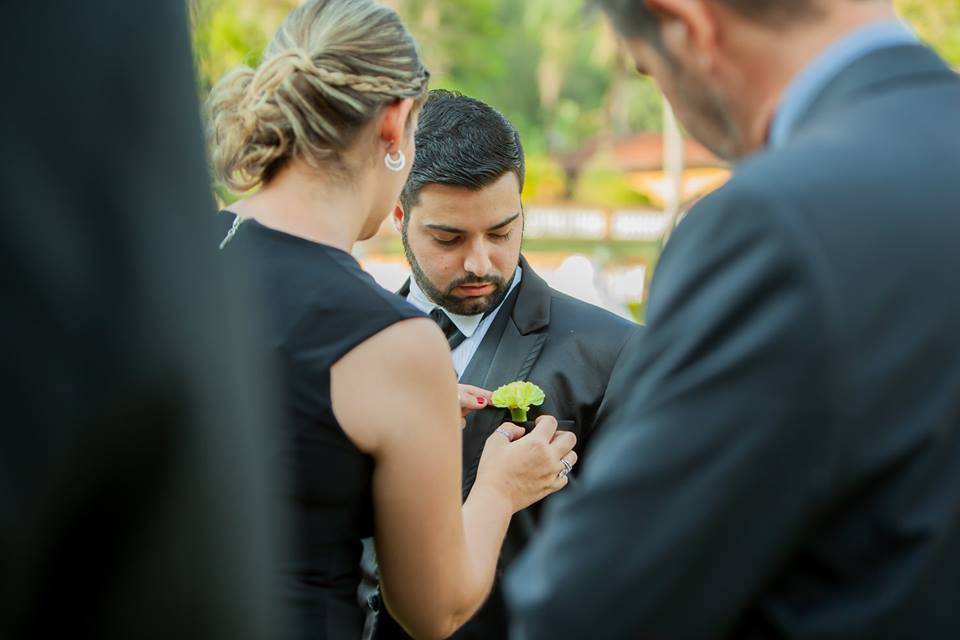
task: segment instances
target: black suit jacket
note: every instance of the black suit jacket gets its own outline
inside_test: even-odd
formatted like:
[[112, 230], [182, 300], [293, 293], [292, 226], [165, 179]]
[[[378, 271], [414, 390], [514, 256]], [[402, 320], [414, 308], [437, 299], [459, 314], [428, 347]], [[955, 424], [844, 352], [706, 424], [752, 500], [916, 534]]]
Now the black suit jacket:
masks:
[[[545, 414], [574, 422], [572, 429], [578, 437], [577, 452], [582, 453], [594, 431], [597, 412], [604, 398], [610, 373], [625, 344], [643, 330], [640, 326], [604, 310], [551, 289], [521, 256], [522, 279], [517, 288], [505, 302], [459, 382], [493, 390], [502, 385], [517, 380], [529, 380], [544, 389], [546, 398], [543, 406], [530, 410], [529, 419]], [[492, 408], [470, 414], [464, 431], [463, 460], [463, 490], [466, 497], [472, 487], [485, 441], [501, 423], [510, 419], [508, 410]], [[508, 633], [506, 613], [498, 581], [488, 601], [475, 617], [456, 634], [455, 638], [502, 638]], [[514, 515], [501, 555], [501, 567], [506, 567], [535, 534], [542, 502]], [[407, 637], [383, 610], [376, 635], [377, 639]], [[405, 296], [409, 291], [408, 283], [398, 292]]]
[[0, 413], [0, 636], [6, 640], [64, 637], [111, 639], [263, 639], [281, 635], [272, 577], [279, 562], [279, 506], [267, 431], [273, 425], [268, 372], [250, 320], [256, 315], [243, 294], [243, 268], [226, 264], [218, 253], [184, 2], [103, 2], [5, 3], [0, 21], [0, 55], [8, 64], [0, 109], [0, 270], [5, 295], [0, 320]]
[[617, 408], [584, 466], [579, 485], [553, 502], [544, 530], [507, 579], [517, 638], [726, 638], [960, 638], [960, 232], [960, 81], [934, 53], [915, 45], [874, 52], [850, 66], [823, 91], [785, 146], [757, 155], [738, 168], [730, 183], [695, 206], [671, 238], [653, 280], [646, 336], [616, 372]]

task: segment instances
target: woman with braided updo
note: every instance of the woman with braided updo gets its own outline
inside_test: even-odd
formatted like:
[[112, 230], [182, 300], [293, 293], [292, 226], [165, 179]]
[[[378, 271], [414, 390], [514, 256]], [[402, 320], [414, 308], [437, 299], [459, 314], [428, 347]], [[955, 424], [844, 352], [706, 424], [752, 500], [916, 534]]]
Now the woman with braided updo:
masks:
[[215, 172], [221, 181], [236, 191], [257, 190], [232, 206], [222, 248], [243, 253], [259, 277], [269, 320], [271, 341], [285, 378], [288, 415], [287, 452], [297, 539], [291, 564], [284, 568], [284, 596], [294, 609], [298, 638], [359, 638], [363, 621], [357, 596], [362, 538], [375, 534], [384, 600], [394, 616], [415, 637], [447, 637], [477, 610], [491, 586], [500, 549], [511, 514], [566, 485], [561, 458], [573, 448], [572, 434], [555, 433], [556, 421], [546, 416], [526, 438], [521, 428], [504, 424], [487, 443], [473, 490], [462, 505], [460, 412], [448, 345], [437, 326], [402, 299], [377, 286], [350, 254], [354, 242], [371, 237], [396, 202], [414, 157], [414, 128], [429, 80], [412, 39], [394, 12], [369, 0], [309, 0], [287, 17], [258, 67], [233, 70], [214, 88], [209, 101], [209, 140]]

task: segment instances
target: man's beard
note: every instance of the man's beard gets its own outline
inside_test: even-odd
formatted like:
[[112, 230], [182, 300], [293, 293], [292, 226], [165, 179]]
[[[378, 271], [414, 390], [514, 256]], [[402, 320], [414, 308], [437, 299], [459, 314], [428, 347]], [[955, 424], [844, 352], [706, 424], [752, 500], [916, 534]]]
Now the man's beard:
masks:
[[681, 119], [688, 132], [716, 156], [724, 161], [734, 163], [746, 155], [741, 143], [742, 133], [731, 113], [726, 100], [704, 82], [689, 72], [675, 59], [664, 52], [663, 56], [673, 75], [675, 108], [682, 107], [678, 112], [682, 111], [687, 117]]
[[734, 164], [746, 155], [741, 143], [742, 138], [740, 130], [723, 101], [719, 96], [705, 89], [691, 101], [691, 105], [699, 117], [696, 121], [690, 123], [688, 129], [691, 135], [706, 147], [721, 160]]
[[[470, 274], [453, 281], [443, 290], [436, 286], [427, 276], [410, 248], [406, 234], [405, 229], [402, 238], [405, 256], [411, 266], [413, 277], [417, 284], [430, 300], [448, 312], [460, 315], [470, 315], [481, 314], [497, 307], [509, 291], [509, 283], [499, 276], [491, 275], [480, 277]], [[494, 286], [494, 291], [484, 297], [461, 298], [452, 293], [459, 285], [490, 284]]]

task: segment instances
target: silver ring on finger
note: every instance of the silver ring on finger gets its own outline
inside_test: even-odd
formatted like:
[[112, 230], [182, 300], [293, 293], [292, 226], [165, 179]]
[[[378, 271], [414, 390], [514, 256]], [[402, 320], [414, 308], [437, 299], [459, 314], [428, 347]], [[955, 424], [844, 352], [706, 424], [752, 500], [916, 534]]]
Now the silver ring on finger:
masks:
[[558, 472], [558, 477], [566, 477], [572, 470], [572, 466], [570, 462], [563, 458], [559, 461], [562, 463], [564, 468]]
[[512, 440], [508, 432], [501, 428], [499, 427], [495, 429], [495, 432], [500, 434], [504, 436], [508, 441], [508, 442], [512, 442]]

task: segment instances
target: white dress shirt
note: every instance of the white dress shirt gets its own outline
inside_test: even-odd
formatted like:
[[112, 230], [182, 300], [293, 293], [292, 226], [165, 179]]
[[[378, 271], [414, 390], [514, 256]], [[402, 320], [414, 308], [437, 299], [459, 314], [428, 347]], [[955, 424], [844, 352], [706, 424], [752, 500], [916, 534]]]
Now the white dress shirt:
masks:
[[[452, 350], [451, 354], [454, 368], [459, 379], [479, 347], [486, 333], [502, 307], [507, 297], [520, 282], [522, 275], [522, 269], [518, 266], [507, 293], [496, 309], [484, 318], [484, 314], [462, 315], [451, 313], [441, 308], [442, 312], [446, 314], [466, 338], [462, 343]], [[430, 300], [418, 285], [411, 275], [410, 284], [410, 290], [406, 299], [417, 308], [428, 314], [439, 305]]]

